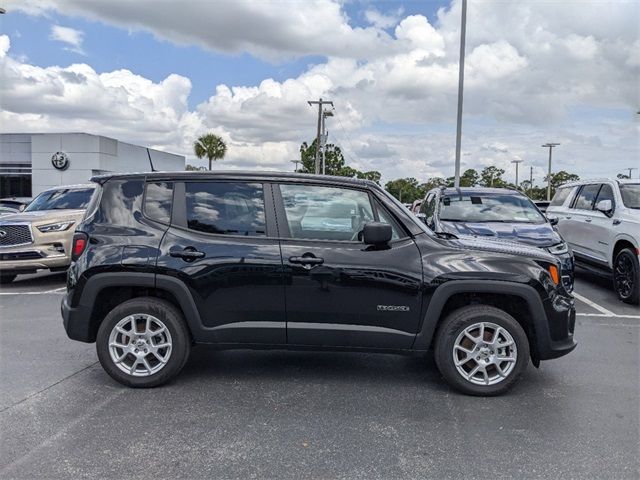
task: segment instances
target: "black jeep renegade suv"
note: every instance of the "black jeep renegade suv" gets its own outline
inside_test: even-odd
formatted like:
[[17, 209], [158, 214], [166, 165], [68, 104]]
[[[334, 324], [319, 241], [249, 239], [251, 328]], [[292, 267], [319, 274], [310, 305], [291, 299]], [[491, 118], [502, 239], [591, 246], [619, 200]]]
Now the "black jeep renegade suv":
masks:
[[483, 396], [504, 393], [520, 376], [531, 358], [534, 364], [569, 353], [575, 348], [573, 299], [560, 283], [558, 259], [536, 248], [433, 233], [396, 200], [372, 182], [337, 177], [237, 172], [229, 173], [155, 173], [94, 177], [98, 186], [83, 222], [77, 227], [62, 314], [69, 338], [96, 343], [101, 366], [116, 380], [131, 387], [153, 387], [168, 381], [183, 368], [193, 344], [209, 344], [217, 348], [324, 349], [419, 354], [433, 348], [438, 369], [449, 383], [462, 392]]

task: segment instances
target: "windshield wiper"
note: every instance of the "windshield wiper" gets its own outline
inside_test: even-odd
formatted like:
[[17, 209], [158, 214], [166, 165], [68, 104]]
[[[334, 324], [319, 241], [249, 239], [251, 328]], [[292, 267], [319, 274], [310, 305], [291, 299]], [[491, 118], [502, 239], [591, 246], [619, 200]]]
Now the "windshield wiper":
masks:
[[442, 231], [435, 231], [437, 232], [433, 232], [440, 238], [447, 239], [457, 239], [460, 237], [458, 237], [454, 234]]

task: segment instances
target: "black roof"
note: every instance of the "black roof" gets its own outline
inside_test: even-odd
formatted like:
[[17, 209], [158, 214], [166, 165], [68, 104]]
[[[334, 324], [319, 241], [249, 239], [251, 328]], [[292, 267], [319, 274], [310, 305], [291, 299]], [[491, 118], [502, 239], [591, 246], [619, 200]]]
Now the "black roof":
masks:
[[229, 179], [233, 179], [273, 181], [279, 181], [294, 180], [299, 181], [354, 185], [361, 186], [371, 186], [380, 187], [374, 181], [346, 177], [323, 175], [315, 175], [291, 172], [247, 171], [180, 171], [176, 172], [151, 172], [129, 173], [116, 173], [91, 177], [91, 181], [102, 184], [112, 179], [131, 179], [140, 178], [164, 180], [186, 180]]

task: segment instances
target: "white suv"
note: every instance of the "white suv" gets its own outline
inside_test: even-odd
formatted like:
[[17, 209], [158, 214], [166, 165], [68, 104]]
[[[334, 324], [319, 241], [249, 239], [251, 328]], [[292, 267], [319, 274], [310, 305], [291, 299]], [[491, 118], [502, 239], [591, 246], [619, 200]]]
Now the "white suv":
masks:
[[640, 180], [616, 180], [606, 179], [580, 181], [567, 184], [558, 189], [546, 212], [547, 216], [558, 219], [558, 229], [565, 240], [573, 250], [577, 264], [586, 268], [609, 272], [613, 277], [614, 288], [619, 298], [626, 303], [638, 304], [640, 295], [639, 265], [640, 245]]

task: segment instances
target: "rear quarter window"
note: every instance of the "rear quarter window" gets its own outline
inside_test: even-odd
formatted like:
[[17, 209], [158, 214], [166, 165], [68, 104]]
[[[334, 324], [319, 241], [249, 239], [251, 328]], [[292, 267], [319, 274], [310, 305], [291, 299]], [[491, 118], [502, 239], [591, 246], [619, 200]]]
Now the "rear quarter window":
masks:
[[554, 196], [549, 205], [550, 206], [562, 206], [565, 202], [573, 189], [570, 187], [562, 187], [557, 190]]
[[148, 218], [165, 223], [169, 223], [171, 219], [172, 204], [173, 196], [173, 183], [169, 182], [155, 182], [146, 184], [146, 188], [144, 204], [144, 213]]

